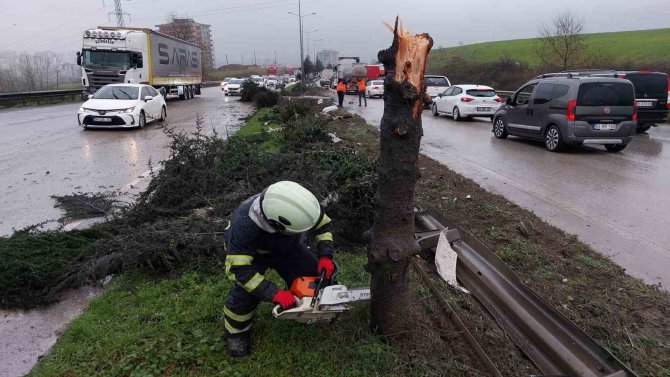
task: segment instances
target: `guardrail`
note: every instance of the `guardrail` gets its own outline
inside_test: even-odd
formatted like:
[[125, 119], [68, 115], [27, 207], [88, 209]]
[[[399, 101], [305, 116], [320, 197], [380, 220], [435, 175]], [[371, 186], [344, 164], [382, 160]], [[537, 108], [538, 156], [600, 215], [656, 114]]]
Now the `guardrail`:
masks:
[[68, 90], [62, 90], [40, 91], [27, 92], [7, 93], [0, 93], [0, 106], [12, 106], [20, 103], [24, 105], [28, 102], [46, 99], [59, 98], [63, 100], [69, 97], [76, 97], [83, 98], [83, 89], [72, 89]]
[[509, 97], [515, 93], [514, 91], [502, 91], [496, 90], [496, 94], [500, 97], [505, 99]]

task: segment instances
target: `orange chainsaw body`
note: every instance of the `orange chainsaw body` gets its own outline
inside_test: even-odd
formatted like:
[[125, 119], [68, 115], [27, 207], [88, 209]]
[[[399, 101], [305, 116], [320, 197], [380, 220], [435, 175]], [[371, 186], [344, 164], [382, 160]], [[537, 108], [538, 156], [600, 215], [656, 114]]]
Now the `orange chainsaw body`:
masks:
[[314, 294], [317, 287], [317, 283], [318, 277], [297, 277], [291, 285], [290, 290], [292, 294], [301, 299], [304, 297], [314, 297]]

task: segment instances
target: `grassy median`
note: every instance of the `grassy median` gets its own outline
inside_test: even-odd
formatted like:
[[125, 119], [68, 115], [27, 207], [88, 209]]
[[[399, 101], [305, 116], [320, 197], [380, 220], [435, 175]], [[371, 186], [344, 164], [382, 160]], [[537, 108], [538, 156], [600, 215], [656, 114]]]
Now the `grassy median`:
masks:
[[[488, 374], [466, 341], [435, 304], [435, 299], [413, 277], [412, 331], [380, 340], [368, 332], [368, 306], [363, 304], [330, 326], [307, 326], [271, 318], [269, 303], [260, 306], [254, 324], [254, 356], [237, 361], [228, 357], [223, 343], [222, 308], [230, 284], [221, 273], [220, 237], [226, 219], [238, 203], [275, 180], [288, 179], [302, 183], [322, 198], [328, 198], [327, 212], [334, 220], [338, 256], [343, 272], [341, 282], [354, 287], [368, 284], [363, 232], [371, 227], [379, 136], [377, 130], [358, 117], [342, 112], [323, 116], [315, 102], [291, 100], [254, 115], [237, 135], [226, 141], [206, 136], [175, 135], [172, 157], [133, 207], [117, 220], [117, 233], [87, 246], [95, 258], [117, 252], [124, 254], [120, 275], [78, 320], [74, 321], [51, 352], [33, 371], [32, 376], [156, 376], [270, 376], [316, 375], [335, 376], [467, 376]], [[439, 210], [498, 254], [529, 286], [641, 376], [670, 376], [670, 295], [625, 274], [624, 270], [579, 241], [498, 195], [492, 194], [433, 160], [421, 156], [417, 200]], [[539, 373], [474, 298], [455, 292], [437, 280], [444, 294], [505, 377]], [[420, 262], [431, 268], [430, 255]], [[339, 143], [330, 141], [333, 133], [339, 137]]]

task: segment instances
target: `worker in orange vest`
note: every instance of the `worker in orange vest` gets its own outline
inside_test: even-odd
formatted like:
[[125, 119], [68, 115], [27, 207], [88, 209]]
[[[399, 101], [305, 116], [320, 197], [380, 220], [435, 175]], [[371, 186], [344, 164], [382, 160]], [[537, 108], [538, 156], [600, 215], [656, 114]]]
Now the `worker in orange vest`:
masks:
[[344, 82], [344, 80], [340, 79], [336, 87], [337, 95], [338, 95], [339, 107], [342, 107], [346, 90], [346, 85]]
[[361, 105], [361, 99], [363, 99], [365, 103], [365, 107], [367, 107], [367, 99], [365, 95], [366, 93], [366, 83], [364, 79], [360, 79], [357, 83], [358, 90], [359, 104], [359, 108]]

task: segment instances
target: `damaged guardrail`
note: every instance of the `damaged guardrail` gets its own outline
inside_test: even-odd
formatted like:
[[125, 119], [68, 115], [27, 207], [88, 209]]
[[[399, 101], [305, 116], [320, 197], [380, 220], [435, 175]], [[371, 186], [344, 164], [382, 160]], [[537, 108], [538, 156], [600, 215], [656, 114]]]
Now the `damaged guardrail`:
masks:
[[[429, 237], [419, 237], [422, 249], [436, 243], [435, 231], [444, 230], [451, 252], [455, 253], [457, 258], [455, 275], [458, 281], [472, 294], [477, 298], [499, 323], [514, 342], [544, 374], [559, 376], [600, 377], [636, 377], [634, 373], [607, 350], [560, 313], [523, 283], [513, 271], [489, 249], [472, 236], [462, 230], [455, 224], [433, 210], [416, 208], [416, 226], [418, 234], [432, 235]], [[445, 245], [435, 245], [439, 248]]]

